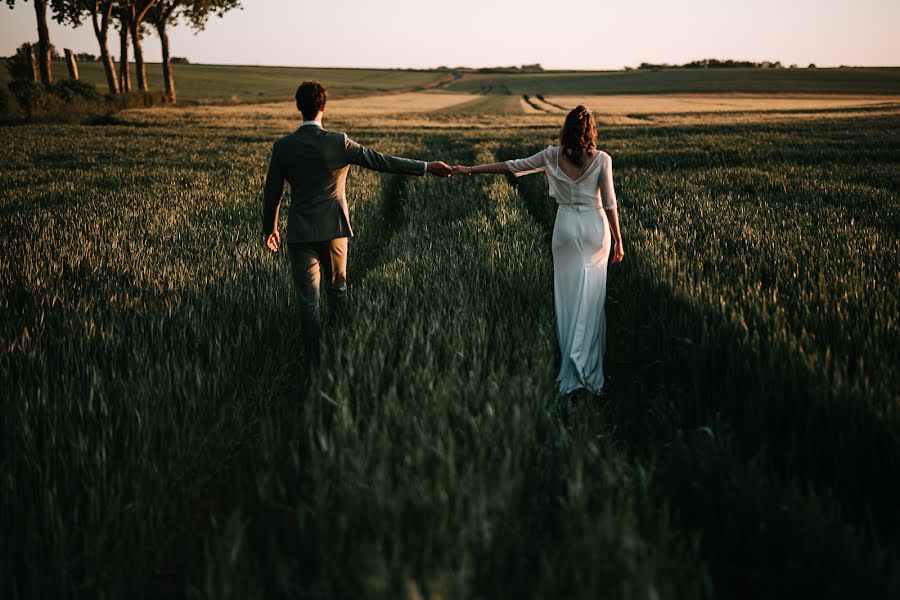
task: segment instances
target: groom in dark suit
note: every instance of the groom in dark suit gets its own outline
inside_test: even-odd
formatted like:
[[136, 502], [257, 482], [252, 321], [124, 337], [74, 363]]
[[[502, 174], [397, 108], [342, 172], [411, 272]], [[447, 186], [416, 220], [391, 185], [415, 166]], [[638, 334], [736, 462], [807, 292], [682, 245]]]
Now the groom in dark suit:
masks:
[[277, 252], [280, 241], [277, 223], [284, 182], [290, 183], [291, 193], [287, 231], [287, 244], [294, 281], [300, 304], [301, 330], [307, 362], [318, 362], [321, 332], [319, 309], [320, 284], [324, 280], [330, 304], [340, 312], [346, 302], [348, 238], [353, 236], [345, 192], [346, 179], [350, 164], [378, 171], [412, 175], [423, 175], [427, 172], [439, 176], [450, 176], [453, 168], [441, 161], [428, 162], [390, 156], [365, 148], [348, 137], [345, 133], [328, 131], [321, 126], [327, 98], [326, 89], [318, 81], [305, 81], [296, 91], [296, 104], [304, 119], [299, 129], [275, 142], [266, 179], [264, 198], [263, 232], [266, 246], [273, 252]]

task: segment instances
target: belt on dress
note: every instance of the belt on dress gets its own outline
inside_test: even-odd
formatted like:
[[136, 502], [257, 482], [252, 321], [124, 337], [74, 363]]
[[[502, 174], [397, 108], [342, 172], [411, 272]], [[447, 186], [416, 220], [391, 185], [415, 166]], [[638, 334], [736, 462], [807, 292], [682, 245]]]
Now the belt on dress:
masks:
[[597, 204], [580, 204], [558, 203], [558, 209], [570, 212], [584, 213], [585, 212], [599, 212], [600, 208]]

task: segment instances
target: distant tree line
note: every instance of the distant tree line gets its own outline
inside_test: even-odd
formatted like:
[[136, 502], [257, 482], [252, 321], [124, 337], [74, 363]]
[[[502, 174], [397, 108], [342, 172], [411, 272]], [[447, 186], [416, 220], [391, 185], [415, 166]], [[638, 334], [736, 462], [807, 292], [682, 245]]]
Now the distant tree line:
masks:
[[[85, 52], [73, 53], [75, 59], [79, 62], [100, 62], [100, 56]], [[19, 57], [27, 53], [27, 48], [31, 48], [36, 56], [38, 49], [38, 43], [25, 43], [20, 48], [15, 55], [11, 56], [6, 60], [15, 60]], [[171, 64], [190, 64], [189, 58], [181, 57], [171, 56]], [[51, 43], [51, 59], [54, 61], [62, 61], [63, 58]]]
[[[638, 68], [647, 70], [654, 69], [688, 69], [743, 68], [774, 69], [785, 68], [780, 61], [768, 61], [758, 62], [746, 61], [710, 59], [702, 59], [679, 65], [666, 63], [654, 63], [642, 62]], [[807, 68], [816, 68], [816, 64], [810, 63]], [[798, 68], [798, 65], [793, 64], [789, 68]], [[630, 67], [625, 70], [632, 70]]]
[[[97, 61], [103, 64], [109, 94], [115, 95], [132, 90], [129, 60], [129, 49], [133, 57], [138, 91], [145, 93], [150, 92], [143, 58], [142, 41], [150, 28], [154, 29], [160, 41], [162, 53], [161, 65], [166, 97], [171, 103], [176, 103], [176, 90], [171, 64], [188, 64], [189, 60], [171, 56], [168, 34], [169, 28], [180, 23], [186, 24], [198, 32], [204, 29], [210, 16], [222, 16], [231, 9], [240, 8], [241, 0], [31, 0], [35, 10], [38, 38], [37, 44], [23, 44], [7, 64], [13, 79], [38, 78], [44, 86], [52, 85], [52, 61], [61, 58], [54, 49], [49, 36], [48, 17], [61, 24], [77, 27], [89, 21], [98, 44], [99, 55], [83, 53], [73, 55], [76, 60]], [[110, 28], [119, 32], [119, 64], [117, 68], [108, 44]], [[15, 6], [16, 0], [5, 0], [10, 9]]]
[[540, 63], [525, 65], [518, 66], [477, 68], [463, 67], [452, 68], [445, 66], [441, 66], [436, 69], [439, 71], [475, 72], [480, 73], [536, 73], [545, 71]]

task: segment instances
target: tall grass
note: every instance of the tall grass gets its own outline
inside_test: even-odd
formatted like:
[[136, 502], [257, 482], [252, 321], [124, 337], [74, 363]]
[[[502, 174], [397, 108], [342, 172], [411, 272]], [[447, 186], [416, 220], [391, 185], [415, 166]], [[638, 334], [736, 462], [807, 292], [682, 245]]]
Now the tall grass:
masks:
[[[0, 304], [2, 308], [2, 559], [0, 573], [8, 597], [159, 595], [203, 597], [664, 597], [890, 597], [900, 589], [896, 540], [900, 501], [897, 407], [898, 137], [891, 118], [787, 125], [612, 129], [603, 133], [614, 160], [628, 251], [624, 265], [611, 271], [609, 310], [609, 402], [560, 402], [553, 386], [556, 364], [549, 243], [554, 211], [541, 178], [406, 179], [354, 170], [350, 184], [356, 238], [351, 245], [351, 319], [327, 324], [324, 367], [307, 373], [299, 367], [300, 339], [286, 255], [261, 250], [259, 195], [272, 135], [252, 128], [214, 137], [211, 130], [169, 127], [32, 126], [0, 129]], [[520, 156], [552, 142], [554, 130], [476, 132], [367, 131], [360, 141], [389, 152], [468, 163]]]

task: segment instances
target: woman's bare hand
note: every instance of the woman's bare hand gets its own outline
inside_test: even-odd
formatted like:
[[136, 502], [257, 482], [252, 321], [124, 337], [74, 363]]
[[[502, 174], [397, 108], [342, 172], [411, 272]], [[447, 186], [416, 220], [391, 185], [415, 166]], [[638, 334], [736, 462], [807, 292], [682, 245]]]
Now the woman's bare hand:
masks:
[[270, 251], [274, 253], [278, 251], [279, 246], [280, 242], [280, 234], [276, 228], [273, 232], [264, 237], [265, 245]]
[[621, 263], [624, 258], [625, 253], [624, 252], [623, 246], [621, 241], [615, 241], [614, 239], [613, 244], [611, 264], [617, 264]]

